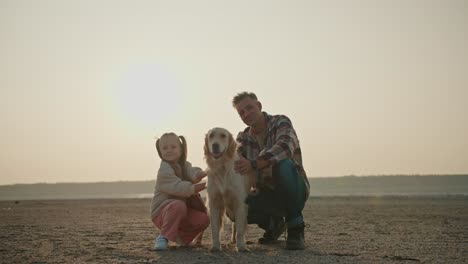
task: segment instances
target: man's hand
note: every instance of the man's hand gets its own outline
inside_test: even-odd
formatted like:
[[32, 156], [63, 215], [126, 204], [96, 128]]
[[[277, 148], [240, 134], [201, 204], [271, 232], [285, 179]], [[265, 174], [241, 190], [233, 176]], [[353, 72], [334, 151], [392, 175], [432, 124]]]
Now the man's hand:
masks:
[[241, 174], [246, 175], [253, 171], [250, 160], [244, 159], [246, 158], [241, 157], [240, 160], [236, 161], [234, 167], [234, 168], [236, 172]]
[[[234, 168], [236, 172], [241, 174], [246, 175], [254, 171], [252, 167], [251, 161], [241, 157], [240, 160], [236, 161], [234, 167]], [[270, 166], [270, 161], [268, 160], [256, 160], [257, 168], [257, 170], [262, 170]]]
[[205, 171], [201, 171], [195, 176], [194, 183], [198, 183], [204, 178], [208, 175], [207, 174]]
[[206, 182], [202, 182], [200, 183], [194, 184], [194, 187], [195, 193], [198, 193], [204, 190], [205, 188], [206, 190]]
[[270, 161], [268, 160], [257, 160], [257, 166], [258, 170], [263, 170], [270, 166]]

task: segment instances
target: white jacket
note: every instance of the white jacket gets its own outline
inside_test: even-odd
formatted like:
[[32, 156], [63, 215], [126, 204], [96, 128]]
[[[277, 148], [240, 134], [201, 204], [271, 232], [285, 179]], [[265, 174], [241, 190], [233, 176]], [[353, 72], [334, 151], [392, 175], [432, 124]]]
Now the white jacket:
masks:
[[157, 175], [153, 198], [151, 204], [151, 219], [157, 216], [163, 206], [172, 201], [177, 200], [184, 200], [195, 193], [193, 182], [197, 174], [202, 171], [199, 167], [192, 167], [190, 162], [186, 161], [184, 168], [186, 177], [191, 180], [190, 181], [179, 178], [169, 163], [165, 161], [161, 161], [160, 167]]

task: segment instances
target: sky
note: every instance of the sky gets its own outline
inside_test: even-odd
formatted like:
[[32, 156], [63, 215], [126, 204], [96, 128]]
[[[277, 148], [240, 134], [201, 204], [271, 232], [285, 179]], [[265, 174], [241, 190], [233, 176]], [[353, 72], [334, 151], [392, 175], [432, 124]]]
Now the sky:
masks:
[[169, 131], [186, 136], [188, 143], [188, 159], [193, 165], [206, 168], [203, 152], [204, 136], [211, 127], [225, 127], [235, 135], [245, 127], [231, 103], [232, 97], [242, 91], [256, 92], [265, 112], [290, 116], [299, 137], [305, 168], [309, 177], [328, 177], [352, 175], [437, 174], [468, 174], [468, 12], [468, 2], [463, 0], [356, 0], [290, 0], [286, 1], [264, 0], [219, 1], [215, 0], [127, 1], [101, 0], [0, 0], [0, 185], [27, 183], [134, 181], [154, 179], [160, 162], [154, 146], [155, 138]]

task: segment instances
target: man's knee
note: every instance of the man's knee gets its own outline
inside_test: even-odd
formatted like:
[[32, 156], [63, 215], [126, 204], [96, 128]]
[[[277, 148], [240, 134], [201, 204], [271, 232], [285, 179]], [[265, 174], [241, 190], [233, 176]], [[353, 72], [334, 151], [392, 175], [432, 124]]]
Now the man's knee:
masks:
[[278, 182], [283, 183], [286, 181], [290, 181], [298, 176], [298, 172], [295, 163], [290, 159], [285, 159], [278, 162], [278, 163], [273, 166], [273, 176]]
[[[295, 202], [304, 200], [307, 198], [306, 195], [305, 184], [303, 178], [300, 174], [294, 162], [290, 159], [286, 159], [277, 163], [273, 168], [273, 177], [275, 182], [277, 195], [285, 198], [289, 201], [295, 201]], [[290, 203], [288, 206], [291, 207]]]

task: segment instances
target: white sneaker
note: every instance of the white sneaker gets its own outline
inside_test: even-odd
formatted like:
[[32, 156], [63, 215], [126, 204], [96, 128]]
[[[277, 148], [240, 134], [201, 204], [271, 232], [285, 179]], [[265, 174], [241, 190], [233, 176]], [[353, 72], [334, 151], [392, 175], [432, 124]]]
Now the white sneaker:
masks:
[[155, 239], [155, 249], [159, 251], [166, 250], [168, 249], [168, 239], [161, 235], [157, 235], [159, 236]]

